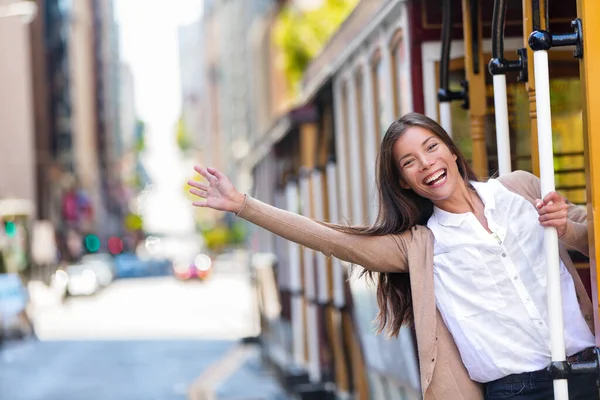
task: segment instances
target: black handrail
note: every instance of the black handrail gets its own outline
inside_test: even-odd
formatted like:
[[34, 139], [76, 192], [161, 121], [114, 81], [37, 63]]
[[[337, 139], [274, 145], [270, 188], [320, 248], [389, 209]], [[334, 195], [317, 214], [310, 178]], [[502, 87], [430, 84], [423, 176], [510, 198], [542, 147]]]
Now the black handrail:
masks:
[[[571, 22], [571, 26], [573, 29], [573, 33], [561, 34], [553, 34], [550, 32], [549, 7], [548, 0], [544, 0], [545, 10], [546, 11], [544, 17], [546, 25], [546, 30], [541, 30], [539, 27], [540, 25], [534, 21], [534, 30], [529, 37], [529, 46], [533, 51], [548, 50], [554, 47], [570, 46], [573, 45], [577, 48], [574, 51], [574, 58], [583, 59], [583, 32], [581, 19], [577, 18]], [[539, 12], [539, 0], [532, 0], [534, 8], [537, 6]]]
[[514, 61], [504, 59], [504, 31], [507, 0], [495, 0], [494, 4], [492, 26], [492, 58], [488, 65], [489, 72], [493, 75], [500, 75], [505, 74], [509, 71], [519, 71], [518, 82], [527, 82], [528, 78], [527, 65], [527, 53], [525, 48], [516, 50], [520, 60]]
[[449, 90], [449, 73], [450, 51], [452, 36], [452, 0], [444, 0], [443, 5], [443, 11], [441, 35], [441, 51], [439, 77], [440, 85], [438, 92], [438, 102], [448, 102], [456, 100], [463, 100], [462, 108], [468, 109], [468, 86], [466, 81], [460, 82], [463, 89], [461, 92], [457, 92]]

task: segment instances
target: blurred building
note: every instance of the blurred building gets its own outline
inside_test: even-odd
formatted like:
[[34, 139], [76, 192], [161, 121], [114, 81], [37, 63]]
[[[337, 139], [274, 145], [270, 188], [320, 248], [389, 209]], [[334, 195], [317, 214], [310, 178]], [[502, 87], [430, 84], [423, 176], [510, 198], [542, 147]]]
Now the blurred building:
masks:
[[119, 79], [120, 83], [119, 92], [119, 123], [120, 121], [121, 149], [122, 153], [126, 153], [132, 150], [135, 144], [136, 126], [138, 118], [135, 106], [135, 88], [133, 76], [131, 68], [128, 64], [121, 62], [119, 68], [120, 68]]
[[[7, 1], [0, 3], [0, 53], [5, 61], [0, 67], [0, 133], [0, 142], [3, 176], [0, 180], [0, 200], [13, 197], [28, 200], [33, 204], [32, 220], [49, 220], [56, 231], [61, 255], [65, 260], [74, 256], [66, 246], [67, 235], [97, 234], [104, 244], [108, 236], [120, 234], [125, 203], [119, 171], [123, 151], [120, 120], [119, 81], [120, 71], [116, 25], [114, 20], [112, 0], [79, 0], [75, 2], [66, 2], [59, 0], [36, 0], [31, 2]], [[30, 24], [24, 23], [22, 3], [38, 10]]]
[[213, 160], [210, 160], [212, 152], [211, 145], [211, 136], [202, 130], [203, 118], [203, 110], [201, 106], [201, 99], [204, 93], [205, 81], [204, 71], [203, 26], [201, 20], [178, 28], [178, 41], [181, 91], [182, 98], [181, 121], [183, 128], [191, 147], [198, 152], [201, 162], [211, 164]]
[[36, 200], [37, 192], [35, 182], [36, 171], [35, 150], [34, 99], [32, 91], [33, 82], [31, 73], [32, 65], [30, 48], [32, 39], [27, 21], [20, 15], [12, 15], [11, 2], [0, 2], [0, 58], [4, 61], [0, 63], [0, 193], [0, 200], [7, 197], [25, 199], [32, 203]]
[[119, 236], [124, 233], [123, 219], [127, 211], [127, 205], [128, 201], [120, 173], [123, 156], [123, 137], [121, 133], [120, 114], [120, 62], [118, 36], [118, 27], [115, 21], [113, 0], [91, 0], [94, 14], [95, 50], [96, 59], [95, 70], [97, 94], [96, 98], [97, 102], [98, 149], [100, 156], [100, 168], [102, 175], [102, 191], [106, 208], [106, 217], [99, 228], [105, 242], [110, 234]]
[[252, 122], [251, 109], [256, 100], [252, 79], [252, 53], [250, 35], [255, 23], [269, 14], [277, 2], [273, 0], [258, 0], [254, 1], [236, 0], [228, 1], [217, 0], [204, 2], [205, 50], [208, 95], [204, 102], [211, 105], [206, 108], [209, 130], [217, 135], [220, 142], [219, 160], [226, 173], [233, 177], [240, 188], [245, 191], [251, 187], [251, 176], [248, 170], [243, 167], [241, 160], [249, 154], [250, 146], [251, 126]]

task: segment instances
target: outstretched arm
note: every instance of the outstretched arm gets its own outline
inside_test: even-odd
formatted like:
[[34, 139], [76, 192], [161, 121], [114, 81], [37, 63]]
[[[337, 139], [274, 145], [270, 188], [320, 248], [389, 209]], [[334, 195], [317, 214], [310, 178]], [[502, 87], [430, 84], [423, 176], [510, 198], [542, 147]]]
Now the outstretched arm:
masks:
[[189, 192], [205, 200], [194, 201], [194, 205], [200, 207], [207, 207], [219, 210], [232, 212], [239, 216], [284, 238], [321, 252], [327, 256], [334, 256], [342, 260], [357, 264], [377, 272], [407, 272], [408, 266], [406, 256], [408, 232], [404, 235], [369, 236], [342, 232], [300, 215], [274, 207], [242, 194], [237, 191], [226, 176], [216, 169], [194, 167], [207, 181], [207, 182], [188, 181], [193, 188]]

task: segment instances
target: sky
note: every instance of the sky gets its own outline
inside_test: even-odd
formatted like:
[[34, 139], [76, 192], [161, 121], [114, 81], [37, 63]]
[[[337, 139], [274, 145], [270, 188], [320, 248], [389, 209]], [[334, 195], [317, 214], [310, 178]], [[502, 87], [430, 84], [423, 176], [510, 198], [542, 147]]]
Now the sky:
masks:
[[115, 0], [116, 17], [119, 24], [121, 52], [122, 59], [132, 67], [136, 93], [136, 108], [142, 119], [158, 124], [174, 124], [178, 116], [180, 107], [179, 66], [177, 48], [177, 27], [201, 18], [203, 0]]
[[174, 127], [179, 116], [181, 107], [181, 94], [179, 72], [177, 30], [178, 26], [191, 23], [201, 18], [203, 0], [115, 0], [115, 14], [120, 32], [120, 51], [122, 60], [130, 65], [133, 75], [135, 95], [135, 108], [139, 118], [145, 122], [147, 127], [146, 146], [147, 151], [143, 162], [154, 184], [152, 192], [143, 198], [142, 211], [146, 230], [162, 232], [186, 232], [194, 229], [191, 206], [184, 196], [183, 186], [194, 171], [187, 171], [190, 165], [182, 160], [175, 143]]

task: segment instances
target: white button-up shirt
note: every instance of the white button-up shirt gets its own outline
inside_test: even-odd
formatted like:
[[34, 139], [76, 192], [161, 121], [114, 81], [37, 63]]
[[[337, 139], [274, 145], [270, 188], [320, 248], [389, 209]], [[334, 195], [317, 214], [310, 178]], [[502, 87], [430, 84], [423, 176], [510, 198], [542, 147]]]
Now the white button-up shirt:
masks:
[[[545, 368], [551, 362], [550, 341], [546, 293], [547, 275], [543, 242], [543, 229], [538, 220], [538, 214], [534, 206], [522, 197], [508, 190], [498, 181], [492, 179], [485, 183], [471, 182], [485, 205], [484, 214], [492, 234], [487, 231], [472, 213], [452, 214], [436, 207], [427, 224], [435, 236], [434, 255], [434, 283], [437, 307], [454, 339], [471, 379], [483, 383], [498, 379], [511, 374], [536, 371]], [[560, 267], [566, 353], [567, 357], [595, 344], [595, 340], [584, 319], [579, 307], [572, 277], [561, 260]]]

